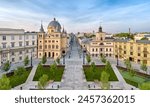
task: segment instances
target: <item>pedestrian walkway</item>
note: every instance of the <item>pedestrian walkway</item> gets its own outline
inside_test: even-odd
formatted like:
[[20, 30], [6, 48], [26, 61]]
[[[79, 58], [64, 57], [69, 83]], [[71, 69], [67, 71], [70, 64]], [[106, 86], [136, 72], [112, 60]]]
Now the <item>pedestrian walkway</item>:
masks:
[[84, 74], [82, 70], [82, 60], [79, 56], [78, 49], [80, 48], [78, 48], [76, 43], [74, 39], [71, 53], [70, 58], [66, 58], [66, 63], [65, 70], [62, 81], [60, 85], [60, 90], [86, 90], [88, 89], [86, 80], [85, 79]]
[[34, 66], [31, 71], [25, 83], [27, 84], [31, 82], [32, 82], [33, 79], [36, 72], [37, 66], [38, 68], [38, 65], [34, 65]]

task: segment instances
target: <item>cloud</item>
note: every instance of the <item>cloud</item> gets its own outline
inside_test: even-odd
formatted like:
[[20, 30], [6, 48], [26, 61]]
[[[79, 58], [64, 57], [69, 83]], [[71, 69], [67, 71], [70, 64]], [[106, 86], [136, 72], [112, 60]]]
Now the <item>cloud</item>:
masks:
[[14, 27], [18, 28], [20, 27], [25, 29], [26, 30], [37, 30], [39, 29], [41, 20], [43, 20], [44, 27], [46, 30], [48, 23], [54, 18], [52, 17], [56, 17], [61, 24], [64, 25], [66, 29], [70, 32], [86, 31], [91, 32], [89, 31], [97, 30], [101, 21], [105, 31], [108, 32], [122, 32], [127, 31], [128, 27], [134, 27], [135, 31], [148, 30], [150, 21], [150, 6], [149, 8], [150, 2], [147, 0], [142, 0], [144, 1], [138, 0], [127, 0], [125, 1], [117, 0], [73, 0], [42, 0], [1, 0], [0, 9], [0, 27]]

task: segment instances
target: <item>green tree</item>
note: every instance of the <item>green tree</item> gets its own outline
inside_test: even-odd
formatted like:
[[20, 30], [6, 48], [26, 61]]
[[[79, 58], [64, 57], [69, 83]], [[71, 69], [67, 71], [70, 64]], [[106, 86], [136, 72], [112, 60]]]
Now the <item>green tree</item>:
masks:
[[9, 77], [8, 79], [6, 75], [3, 75], [1, 79], [0, 80], [0, 90], [7, 90], [11, 89]]
[[55, 72], [59, 71], [58, 70], [56, 63], [53, 63], [50, 67], [50, 69], [52, 80], [55, 80]]
[[134, 39], [134, 35], [133, 34], [125, 33], [120, 33], [113, 35], [116, 37], [124, 37], [132, 39]]
[[101, 79], [101, 88], [107, 90], [105, 89], [109, 89], [110, 85], [109, 87], [109, 80], [110, 74], [108, 72], [104, 71], [101, 73], [100, 81]]
[[148, 38], [144, 37], [140, 40], [148, 40]]
[[109, 61], [106, 62], [105, 71], [108, 73], [112, 71], [112, 69], [111, 65]]
[[132, 67], [131, 63], [129, 59], [126, 59], [124, 63], [125, 63], [127, 70], [130, 74], [132, 76], [134, 76], [136, 72], [135, 71]]
[[42, 57], [42, 64], [45, 64], [47, 61], [47, 59], [45, 55]]
[[96, 67], [94, 62], [92, 62], [90, 66], [90, 69], [91, 79], [92, 77], [94, 81], [96, 78]]
[[139, 85], [139, 89], [144, 90], [150, 90], [150, 81], [146, 82], [145, 82]]
[[10, 62], [8, 60], [4, 65], [2, 69], [5, 71], [8, 71], [10, 68]]
[[132, 67], [131, 63], [129, 59], [126, 59], [124, 62], [125, 65], [128, 71], [132, 68]]
[[103, 55], [101, 55], [100, 58], [103, 63], [107, 63], [105, 62], [107, 61], [105, 56]]
[[59, 65], [60, 63], [60, 58], [57, 58], [56, 61]]
[[18, 67], [17, 70], [14, 71], [14, 74], [17, 75], [22, 75], [25, 71], [26, 73], [26, 69], [23, 67]]
[[29, 63], [29, 59], [27, 55], [24, 60], [24, 64], [26, 67]]
[[141, 69], [147, 73], [147, 69], [148, 69], [146, 65], [147, 64], [142, 63], [141, 65]]
[[43, 74], [42, 78], [41, 76], [38, 82], [38, 88], [41, 89], [45, 89], [45, 87], [48, 81], [48, 76], [45, 74]]
[[91, 61], [91, 56], [90, 55], [86, 55], [86, 59], [88, 63], [88, 65]]
[[90, 67], [90, 71], [93, 72], [97, 71], [96, 70], [96, 67], [94, 62], [92, 62]]

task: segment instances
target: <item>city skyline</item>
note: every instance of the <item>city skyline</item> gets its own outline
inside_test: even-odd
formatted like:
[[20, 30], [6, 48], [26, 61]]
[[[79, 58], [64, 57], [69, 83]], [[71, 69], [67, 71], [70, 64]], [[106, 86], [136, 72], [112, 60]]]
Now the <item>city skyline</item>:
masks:
[[26, 30], [27, 31], [38, 31], [40, 28], [41, 20], [42, 20], [44, 28], [46, 31], [48, 25], [46, 24], [48, 23], [55, 17], [68, 32], [92, 32], [93, 30], [97, 31], [97, 29], [101, 24], [103, 27], [104, 31], [111, 33], [122, 32], [128, 32], [128, 28], [130, 27], [131, 28], [131, 32], [148, 32], [150, 27], [150, 6], [149, 8], [150, 2], [147, 0], [128, 0], [124, 1], [118, 0], [81, 0], [72, 1], [70, 0], [43, 0], [30, 0], [0, 0], [1, 1], [0, 8], [0, 28], [21, 28]]

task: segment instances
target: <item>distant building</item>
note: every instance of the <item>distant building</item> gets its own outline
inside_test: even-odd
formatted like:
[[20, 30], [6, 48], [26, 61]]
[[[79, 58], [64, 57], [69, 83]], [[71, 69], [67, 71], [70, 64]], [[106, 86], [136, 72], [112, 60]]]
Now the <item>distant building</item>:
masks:
[[136, 40], [141, 40], [143, 38], [148, 38], [146, 39], [150, 40], [150, 34], [140, 33], [134, 36], [135, 41]]
[[15, 63], [22, 62], [26, 56], [28, 56], [30, 60], [32, 54], [33, 59], [34, 58], [38, 57], [37, 56], [37, 33], [35, 32], [25, 32], [24, 29], [16, 29], [4, 28], [0, 28], [0, 66], [6, 62], [6, 61], [10, 61], [11, 63]]
[[134, 62], [137, 63], [141, 64], [142, 63], [146, 64], [150, 66], [150, 41], [148, 40], [139, 40], [133, 41], [135, 40], [124, 39], [126, 40], [115, 40], [114, 43], [114, 54], [116, 58], [119, 57], [119, 59], [126, 60], [124, 59], [129, 59], [129, 60]]
[[81, 41], [80, 45], [84, 48], [86, 48], [88, 54], [89, 54], [93, 57], [98, 57], [102, 55], [104, 55], [108, 57], [113, 57], [113, 39], [111, 35], [110, 37], [110, 35], [106, 37], [106, 33], [102, 31], [102, 27], [100, 25], [98, 32], [96, 33], [96, 37], [93, 37], [91, 41], [91, 39], [87, 40], [85, 40]]
[[67, 37], [67, 33], [64, 29], [63, 27], [63, 30], [59, 22], [54, 18], [54, 20], [50, 22], [47, 28], [47, 32], [45, 32], [42, 23], [41, 25], [40, 32], [38, 34], [38, 58], [43, 58], [41, 57], [46, 56], [48, 58], [55, 58], [53, 59], [59, 58], [61, 57], [63, 52], [67, 53], [65, 52], [67, 52], [68, 44]]

